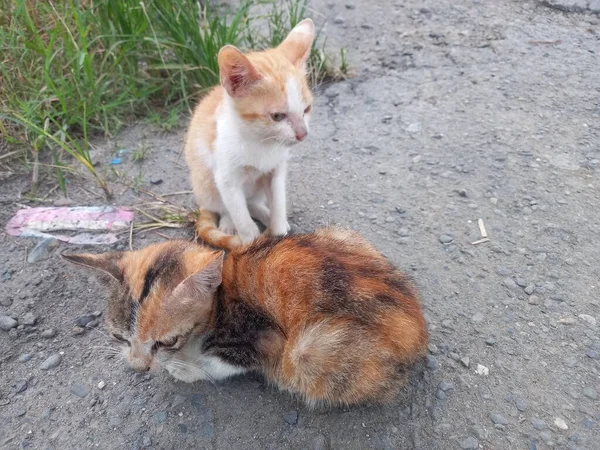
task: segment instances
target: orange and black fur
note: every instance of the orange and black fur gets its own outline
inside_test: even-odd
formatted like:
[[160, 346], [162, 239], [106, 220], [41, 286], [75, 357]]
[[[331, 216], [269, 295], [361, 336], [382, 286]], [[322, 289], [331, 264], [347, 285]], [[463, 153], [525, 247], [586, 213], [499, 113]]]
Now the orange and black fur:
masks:
[[412, 282], [358, 234], [338, 228], [326, 228], [311, 234], [281, 237], [264, 236], [247, 245], [234, 250], [223, 260], [223, 254], [192, 243], [175, 241], [152, 245], [142, 250], [122, 253], [63, 255], [72, 262], [100, 270], [113, 291], [109, 302], [108, 325], [115, 336], [125, 344], [124, 351], [131, 365], [140, 370], [164, 367], [175, 377], [189, 382], [201, 379], [218, 379], [248, 371], [260, 371], [271, 382], [283, 389], [299, 395], [310, 405], [344, 405], [392, 400], [403, 385], [407, 369], [426, 350], [427, 334], [417, 292]]

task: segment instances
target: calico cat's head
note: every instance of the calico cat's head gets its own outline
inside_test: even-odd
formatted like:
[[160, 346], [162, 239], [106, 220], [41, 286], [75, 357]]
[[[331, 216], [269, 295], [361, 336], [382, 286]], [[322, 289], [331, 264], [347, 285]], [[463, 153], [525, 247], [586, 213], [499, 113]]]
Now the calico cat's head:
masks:
[[269, 139], [286, 145], [290, 145], [305, 139], [307, 135], [313, 99], [306, 77], [306, 63], [310, 53], [314, 36], [314, 23], [309, 19], [305, 19], [298, 24], [278, 47], [261, 52], [252, 53], [245, 55], [235, 47], [229, 45], [222, 48], [218, 56], [221, 82], [241, 120], [243, 128], [263, 140]]
[[152, 245], [138, 251], [114, 252], [99, 254], [62, 254], [67, 261], [95, 270], [101, 283], [110, 289], [107, 315], [107, 325], [113, 337], [122, 345], [125, 357], [132, 368], [139, 371], [154, 370], [163, 367], [171, 372], [182, 358], [178, 353], [184, 352], [189, 340], [202, 333], [209, 323], [214, 303], [214, 295], [222, 279], [223, 253], [213, 251], [192, 243], [181, 241], [171, 241]]

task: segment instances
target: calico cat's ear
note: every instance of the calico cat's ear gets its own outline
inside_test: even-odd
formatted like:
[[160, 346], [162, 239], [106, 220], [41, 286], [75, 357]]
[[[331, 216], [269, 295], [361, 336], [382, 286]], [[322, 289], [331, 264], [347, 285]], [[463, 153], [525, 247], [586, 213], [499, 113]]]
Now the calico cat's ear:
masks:
[[118, 264], [123, 256], [123, 252], [107, 252], [109, 253], [95, 254], [69, 254], [61, 253], [62, 258], [71, 263], [93, 269], [99, 271], [101, 276], [99, 280], [106, 283], [114, 279], [120, 283], [123, 282], [123, 274]]
[[174, 297], [183, 297], [195, 300], [201, 297], [206, 298], [208, 297], [212, 299], [213, 295], [222, 281], [222, 270], [223, 266], [224, 252], [215, 252], [212, 259], [202, 270], [188, 277], [179, 284], [173, 292]]
[[309, 56], [314, 38], [315, 29], [313, 21], [310, 19], [304, 19], [293, 28], [284, 41], [277, 47], [282, 50], [288, 59], [295, 65], [300, 68], [304, 66]]
[[221, 83], [231, 97], [238, 97], [244, 95], [251, 86], [264, 78], [262, 74], [255, 68], [247, 57], [242, 52], [232, 45], [227, 45], [219, 50], [218, 59]]

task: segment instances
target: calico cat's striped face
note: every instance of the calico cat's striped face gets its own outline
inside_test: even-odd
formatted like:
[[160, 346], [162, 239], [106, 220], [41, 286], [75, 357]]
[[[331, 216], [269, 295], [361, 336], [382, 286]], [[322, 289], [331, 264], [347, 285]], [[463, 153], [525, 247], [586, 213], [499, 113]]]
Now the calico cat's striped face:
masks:
[[223, 253], [211, 251], [195, 244], [181, 241], [172, 241], [150, 246], [138, 251], [128, 252], [113, 252], [101, 254], [80, 254], [62, 255], [70, 262], [97, 270], [103, 283], [112, 289], [108, 302], [107, 324], [112, 336], [121, 344], [129, 365], [137, 371], [155, 370], [161, 367], [171, 370], [170, 365], [181, 363], [177, 354], [183, 351], [190, 338], [204, 330], [210, 320], [215, 292], [221, 282]]

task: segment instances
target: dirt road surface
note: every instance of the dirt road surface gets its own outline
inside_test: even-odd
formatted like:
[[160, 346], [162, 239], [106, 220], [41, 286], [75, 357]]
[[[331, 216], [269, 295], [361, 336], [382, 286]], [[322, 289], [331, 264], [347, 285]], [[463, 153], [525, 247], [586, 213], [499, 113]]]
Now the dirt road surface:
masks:
[[[127, 370], [123, 361], [109, 358], [93, 347], [107, 345], [102, 324], [78, 334], [72, 329], [80, 316], [105, 309], [103, 294], [90, 277], [65, 265], [57, 255], [66, 245], [35, 264], [25, 260], [35, 241], [1, 235], [0, 244], [0, 326], [0, 364], [0, 448], [13, 449], [392, 449], [600, 449], [600, 179], [600, 23], [598, 15], [561, 11], [529, 1], [490, 0], [356, 1], [315, 2], [317, 23], [327, 19], [328, 45], [346, 47], [354, 75], [346, 81], [317, 88], [313, 126], [309, 141], [294, 149], [290, 166], [289, 211], [293, 230], [305, 232], [335, 222], [358, 230], [415, 279], [421, 289], [431, 336], [430, 352], [423, 368], [416, 369], [406, 390], [393, 405], [311, 412], [295, 399], [266, 385], [259, 376], [245, 376], [220, 384], [182, 384], [163, 375], [138, 375]], [[189, 189], [186, 168], [177, 162], [184, 130], [164, 134], [151, 126], [135, 125], [109, 141], [99, 142], [93, 155], [112, 180], [117, 204], [128, 205], [155, 200], [122, 184], [132, 183], [161, 195]], [[0, 220], [4, 223], [22, 205], [29, 178], [23, 175], [2, 182]], [[104, 204], [93, 182], [72, 177], [69, 193], [76, 204]], [[150, 232], [133, 240], [136, 248], [164, 238]], [[110, 170], [108, 163], [117, 149], [126, 149], [123, 163]], [[192, 207], [191, 195], [168, 196], [172, 203]], [[143, 146], [148, 150], [145, 161], [133, 162], [132, 153]], [[473, 245], [482, 237], [477, 221], [482, 218], [490, 241]], [[189, 230], [176, 230], [167, 235], [190, 238]], [[125, 249], [127, 236], [116, 248]]]

